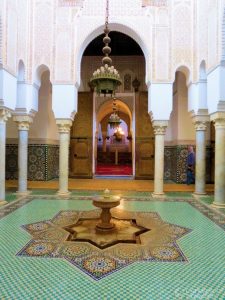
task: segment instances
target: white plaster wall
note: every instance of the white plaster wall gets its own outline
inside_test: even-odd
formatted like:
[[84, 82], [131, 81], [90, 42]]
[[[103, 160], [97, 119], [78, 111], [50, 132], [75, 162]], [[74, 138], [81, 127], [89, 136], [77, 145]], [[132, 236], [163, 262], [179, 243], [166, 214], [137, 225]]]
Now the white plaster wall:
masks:
[[176, 81], [174, 85], [173, 108], [170, 119], [169, 126], [165, 138], [166, 141], [180, 144], [183, 144], [195, 141], [195, 129], [190, 115], [188, 111], [188, 96], [186, 84], [186, 78], [181, 72], [177, 72]]
[[51, 85], [49, 79], [49, 74], [48, 72], [44, 72], [42, 76], [42, 83], [39, 92], [39, 96], [38, 111], [35, 116], [34, 120], [30, 127], [29, 137], [33, 140], [36, 139], [41, 139], [45, 140], [46, 143], [51, 142], [51, 143], [58, 140], [59, 139], [57, 126], [55, 120], [54, 115], [52, 109], [52, 102]]
[[17, 78], [8, 72], [3, 69], [0, 68], [0, 101], [2, 100], [4, 106], [12, 110], [14, 110], [16, 105], [17, 87]]
[[16, 123], [14, 122], [12, 118], [8, 119], [8, 120], [6, 124], [6, 138], [9, 139], [17, 139], [18, 137], [18, 132]]
[[219, 103], [223, 104], [224, 107], [225, 105], [225, 67], [219, 66], [213, 70], [209, 73], [207, 78], [207, 82], [208, 106], [209, 114], [211, 114], [219, 110]]
[[152, 119], [155, 120], [169, 120], [172, 109], [172, 87], [173, 89], [172, 83], [154, 83], [153, 85], [152, 83], [148, 89], [148, 109]]

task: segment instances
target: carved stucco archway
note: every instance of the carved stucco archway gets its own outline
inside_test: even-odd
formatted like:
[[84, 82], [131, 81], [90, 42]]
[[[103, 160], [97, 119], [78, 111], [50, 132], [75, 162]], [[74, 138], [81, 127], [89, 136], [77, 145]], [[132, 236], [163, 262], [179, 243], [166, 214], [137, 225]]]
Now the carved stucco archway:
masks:
[[[145, 75], [146, 73], [145, 79], [146, 83], [150, 82], [151, 75], [150, 72], [151, 68], [150, 61], [150, 49], [147, 45], [151, 44], [146, 42], [143, 34], [140, 29], [137, 28], [133, 29], [134, 25], [129, 23], [123, 24], [118, 22], [114, 22], [109, 24], [110, 31], [115, 31], [123, 33], [132, 38], [140, 47], [144, 55], [145, 59]], [[95, 26], [95, 29], [91, 28], [90, 29], [82, 38], [78, 43], [77, 50], [78, 48], [77, 53], [75, 57], [75, 63], [76, 61], [75, 68], [75, 81], [77, 86], [80, 86], [81, 76], [81, 63], [84, 51], [90, 43], [90, 42], [103, 33], [104, 26], [103, 28], [102, 24], [99, 24]]]
[[[96, 128], [99, 128], [99, 125], [101, 125], [101, 130], [103, 139], [104, 138], [106, 138], [107, 131], [108, 125], [108, 119], [112, 112], [113, 98], [112, 98], [105, 101], [97, 108], [96, 113]], [[133, 113], [130, 107], [125, 103], [121, 97], [116, 97], [116, 102], [120, 119], [124, 121], [127, 127], [127, 134], [130, 138], [134, 133], [135, 135], [135, 131], [133, 132], [134, 128], [133, 119]], [[129, 139], [129, 143], [126, 143], [126, 147], [129, 147], [128, 152], [131, 153], [131, 160], [133, 171], [135, 166], [135, 161], [134, 150], [132, 146], [133, 144], [133, 139]], [[97, 146], [98, 140], [95, 138], [93, 142], [95, 143], [94, 150], [95, 148], [95, 155], [94, 159], [97, 159]], [[93, 169], [95, 173], [95, 166], [93, 166], [94, 167]], [[96, 132], [96, 138], [98, 132]], [[126, 140], [127, 136], [125, 136]], [[104, 137], [103, 136], [104, 133]]]

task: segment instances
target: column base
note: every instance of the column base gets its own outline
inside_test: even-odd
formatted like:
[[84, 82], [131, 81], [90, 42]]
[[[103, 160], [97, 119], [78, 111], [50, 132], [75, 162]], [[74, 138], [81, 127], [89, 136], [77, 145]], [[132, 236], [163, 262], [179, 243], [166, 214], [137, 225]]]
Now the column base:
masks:
[[192, 196], [197, 198], [202, 197], [208, 196], [207, 195], [207, 193], [195, 192], [192, 194]]
[[33, 192], [31, 191], [27, 191], [29, 190], [25, 191], [17, 191], [16, 194], [17, 196], [22, 197], [23, 196], [24, 197], [29, 195]]
[[216, 208], [225, 208], [225, 203], [223, 204], [215, 202], [214, 201], [211, 205], [211, 207]]
[[150, 195], [154, 198], [160, 198], [163, 199], [161, 198], [165, 199], [166, 197], [166, 196], [164, 192], [154, 192]]
[[8, 202], [4, 200], [0, 200], [0, 206], [6, 205]]
[[69, 197], [71, 193], [70, 191], [60, 191], [60, 189], [57, 193], [57, 196], [62, 197]]

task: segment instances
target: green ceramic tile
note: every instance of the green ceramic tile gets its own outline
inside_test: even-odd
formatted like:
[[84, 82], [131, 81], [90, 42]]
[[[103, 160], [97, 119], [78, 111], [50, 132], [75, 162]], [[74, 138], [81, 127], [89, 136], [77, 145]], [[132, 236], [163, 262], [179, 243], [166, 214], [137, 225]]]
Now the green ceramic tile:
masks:
[[39, 199], [37, 194], [35, 199], [12, 212], [0, 220], [0, 251], [1, 299], [7, 300], [62, 299], [68, 300], [73, 299], [116, 299], [136, 299], [150, 300], [159, 299], [225, 299], [225, 278], [224, 274], [225, 266], [224, 252], [225, 246], [225, 231], [193, 206], [186, 202], [170, 201], [137, 201], [123, 201], [123, 209], [133, 211], [157, 212], [165, 221], [192, 229], [190, 233], [178, 240], [178, 244], [189, 261], [183, 263], [153, 262], [138, 262], [128, 266], [98, 281], [94, 280], [80, 270], [63, 259], [20, 257], [16, 255], [26, 244], [30, 239], [30, 235], [22, 229], [21, 225], [50, 219], [61, 210], [88, 210], [93, 209], [91, 201], [83, 200], [57, 200]]

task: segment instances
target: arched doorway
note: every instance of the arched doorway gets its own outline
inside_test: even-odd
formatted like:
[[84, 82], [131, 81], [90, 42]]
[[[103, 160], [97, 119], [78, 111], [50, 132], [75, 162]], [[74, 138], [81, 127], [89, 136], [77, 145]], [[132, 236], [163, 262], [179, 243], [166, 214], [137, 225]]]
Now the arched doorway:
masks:
[[[134, 163], [133, 154], [133, 136], [135, 136], [135, 126], [132, 115], [133, 109], [132, 110], [134, 99], [131, 99], [130, 107], [121, 99], [115, 98], [106, 101], [102, 104], [100, 106], [96, 105], [96, 127], [97, 129], [96, 134], [98, 138], [95, 139], [96, 143], [95, 148], [96, 146], [95, 171], [95, 175], [102, 176], [110, 176], [108, 175], [117, 176], [133, 176], [133, 161]], [[110, 116], [112, 112], [112, 108], [113, 100], [116, 101], [117, 106], [118, 110], [118, 116], [120, 117], [121, 123], [118, 128], [111, 128], [108, 122]]]
[[[89, 81], [93, 73], [101, 64], [103, 42], [102, 41], [103, 35], [100, 35], [89, 44], [84, 52], [81, 65], [81, 81], [78, 98], [78, 112], [76, 116], [72, 128], [71, 135], [70, 175], [76, 177], [84, 177], [89, 178], [97, 174], [96, 170], [100, 153], [101, 143], [103, 148], [103, 138], [105, 146], [112, 152], [106, 160], [111, 156], [115, 165], [116, 159], [116, 153], [118, 150], [118, 144], [124, 142], [121, 148], [126, 149], [127, 156], [124, 160], [130, 165], [130, 171], [128, 175], [132, 175], [136, 178], [153, 178], [154, 144], [154, 136], [148, 111], [147, 88], [145, 82], [145, 74], [146, 64], [144, 55], [139, 45], [130, 37], [120, 32], [114, 31], [109, 34], [112, 41], [111, 45], [112, 51], [111, 56], [113, 64], [120, 74], [123, 83], [118, 89], [115, 96], [120, 103], [120, 117], [126, 125], [127, 129], [127, 135], [120, 141], [116, 140], [113, 132], [112, 137], [107, 138], [107, 120], [112, 110], [112, 97], [103, 97], [90, 90]], [[113, 150], [113, 146], [107, 147], [111, 140], [115, 144]], [[118, 153], [118, 162], [122, 161], [120, 152]], [[121, 175], [125, 174], [123, 169]], [[98, 134], [101, 130], [101, 135]], [[137, 147], [135, 146], [137, 140]]]

